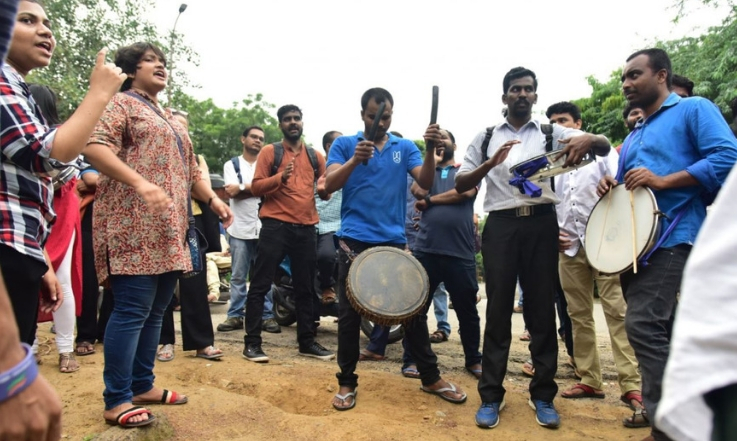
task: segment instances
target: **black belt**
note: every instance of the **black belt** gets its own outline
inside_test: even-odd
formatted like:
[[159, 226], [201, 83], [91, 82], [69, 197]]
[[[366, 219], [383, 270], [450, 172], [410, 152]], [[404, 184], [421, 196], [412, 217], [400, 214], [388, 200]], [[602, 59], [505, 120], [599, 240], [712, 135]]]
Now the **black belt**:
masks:
[[264, 218], [263, 220], [262, 218], [262, 223], [266, 221], [267, 222], [278, 222], [278, 223], [294, 227], [303, 228], [315, 228], [317, 224], [306, 225], [308, 224], [299, 224], [291, 223], [271, 218]]
[[521, 217], [532, 217], [552, 213], [556, 210], [554, 204], [542, 204], [538, 205], [524, 206], [508, 209], [492, 211], [488, 214], [498, 216]]

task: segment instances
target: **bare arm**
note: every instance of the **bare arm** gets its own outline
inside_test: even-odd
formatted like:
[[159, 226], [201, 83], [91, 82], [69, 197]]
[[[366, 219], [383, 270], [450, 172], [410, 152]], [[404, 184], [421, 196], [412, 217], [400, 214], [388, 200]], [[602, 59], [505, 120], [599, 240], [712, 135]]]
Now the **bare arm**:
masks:
[[127, 75], [122, 73], [121, 69], [112, 63], [105, 63], [107, 48], [97, 53], [96, 63], [91, 75], [89, 91], [72, 116], [62, 125], [58, 128], [49, 157], [66, 163], [78, 157], [91, 135], [96, 124], [102, 115], [108, 103], [112, 97], [119, 89]]

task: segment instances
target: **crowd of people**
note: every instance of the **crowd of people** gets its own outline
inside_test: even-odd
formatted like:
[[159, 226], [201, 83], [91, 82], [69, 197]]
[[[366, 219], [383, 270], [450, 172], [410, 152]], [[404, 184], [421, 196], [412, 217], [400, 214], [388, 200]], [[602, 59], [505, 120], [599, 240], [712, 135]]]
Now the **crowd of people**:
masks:
[[[0, 50], [5, 56], [0, 77], [0, 269], [0, 438], [60, 439], [61, 402], [51, 386], [39, 375], [34, 350], [38, 322], [54, 320], [60, 372], [72, 373], [81, 368], [75, 357], [93, 354], [103, 342], [104, 422], [126, 428], [146, 426], [156, 420], [150, 404], [182, 405], [189, 397], [154, 384], [154, 362], [174, 359], [174, 310], [181, 308], [183, 349], [205, 359], [220, 359], [207, 303], [219, 299], [220, 268], [230, 268], [229, 309], [217, 332], [244, 331], [243, 359], [266, 364], [262, 333], [282, 332], [274, 317], [274, 282], [278, 267], [288, 267], [294, 293], [298, 355], [328, 361], [338, 358], [338, 390], [330, 404], [340, 412], [357, 407], [359, 360], [383, 360], [390, 328], [377, 326], [368, 348], [360, 349], [359, 336], [364, 310], [355, 302], [350, 269], [359, 257], [388, 248], [417, 263], [429, 294], [404, 325], [402, 375], [420, 380], [422, 391], [454, 404], [466, 403], [467, 391], [443, 377], [432, 344], [449, 340], [448, 299], [456, 312], [467, 373], [477, 380], [481, 402], [473, 421], [484, 430], [497, 427], [504, 406], [513, 312], [523, 313], [529, 347], [529, 402], [536, 424], [551, 429], [562, 425], [553, 400], [605, 398], [594, 319], [595, 291], [600, 299], [610, 337], [622, 402], [633, 411], [622, 423], [630, 428], [651, 427], [647, 440], [735, 439], [736, 378], [696, 382], [700, 374], [734, 358], [729, 292], [735, 281], [718, 272], [735, 254], [716, 236], [719, 229], [729, 229], [732, 207], [718, 191], [734, 193], [735, 177], [727, 178], [737, 159], [737, 139], [715, 104], [694, 94], [694, 82], [673, 73], [667, 53], [660, 49], [643, 49], [627, 57], [621, 87], [628, 104], [621, 114], [631, 134], [616, 149], [604, 135], [584, 132], [580, 108], [566, 101], [547, 108], [548, 125], [532, 118], [538, 90], [537, 74], [523, 66], [510, 69], [502, 79], [504, 120], [477, 133], [460, 162], [454, 133], [434, 122], [425, 129], [425, 157], [413, 142], [390, 130], [395, 102], [388, 90], [371, 87], [360, 98], [361, 130], [351, 136], [330, 130], [322, 139], [325, 156], [303, 142], [303, 110], [289, 103], [276, 111], [282, 140], [266, 140], [262, 126], [245, 127], [241, 135], [242, 153], [223, 164], [223, 175], [211, 174], [190, 140], [186, 111], [164, 107], [158, 98], [167, 86], [166, 55], [154, 44], [139, 42], [117, 49], [110, 63], [106, 49], [97, 55], [87, 95], [67, 121], [59, 121], [54, 91], [25, 82], [27, 74], [50, 64], [56, 43], [44, 7], [36, 0], [2, 1]], [[587, 223], [599, 200], [622, 188], [628, 191], [649, 188], [660, 212], [660, 230], [647, 254], [631, 257], [631, 264], [614, 274], [598, 271], [586, 246]], [[316, 341], [320, 306], [338, 303], [337, 353]], [[559, 393], [557, 381], [559, 334], [579, 380]], [[704, 314], [676, 313], [687, 305], [707, 307], [714, 315], [709, 334], [719, 345], [694, 331]], [[475, 255], [482, 253], [486, 292], [485, 329], [481, 329]], [[473, 206], [482, 181], [486, 185], [483, 207], [488, 216], [480, 232]], [[561, 160], [554, 176], [532, 179], [542, 166]], [[723, 289], [696, 301], [712, 276]], [[434, 302], [438, 329], [431, 333], [426, 315]], [[692, 381], [688, 401], [675, 390]], [[518, 285], [525, 297], [515, 305]], [[562, 329], [555, 324], [557, 304]]]

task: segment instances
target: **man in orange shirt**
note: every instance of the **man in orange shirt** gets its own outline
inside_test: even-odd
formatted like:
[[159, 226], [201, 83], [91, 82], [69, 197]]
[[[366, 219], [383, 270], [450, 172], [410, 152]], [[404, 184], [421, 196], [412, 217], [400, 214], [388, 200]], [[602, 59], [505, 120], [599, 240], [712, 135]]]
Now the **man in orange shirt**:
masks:
[[327, 200], [330, 196], [325, 191], [325, 159], [303, 143], [301, 139], [303, 129], [302, 112], [296, 105], [286, 105], [278, 109], [277, 115], [284, 138], [281, 142], [264, 146], [258, 158], [250, 190], [254, 196], [262, 196], [262, 202], [259, 215], [262, 222], [253, 275], [246, 301], [245, 346], [242, 356], [252, 362], [268, 362], [268, 358], [261, 348], [262, 314], [265, 296], [270, 290], [276, 268], [286, 255], [290, 259], [295, 296], [297, 320], [297, 337], [300, 355], [326, 360], [334, 358], [335, 354], [316, 342], [312, 331], [314, 286], [316, 263], [316, 225], [319, 220], [315, 205], [314, 186], [316, 180], [319, 198]]

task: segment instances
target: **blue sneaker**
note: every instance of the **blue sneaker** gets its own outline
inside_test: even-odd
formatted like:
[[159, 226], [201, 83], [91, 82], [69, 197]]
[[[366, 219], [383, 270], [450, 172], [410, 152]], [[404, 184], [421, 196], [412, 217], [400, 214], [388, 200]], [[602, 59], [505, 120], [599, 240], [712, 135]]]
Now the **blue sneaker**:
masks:
[[475, 418], [475, 422], [478, 427], [490, 429], [496, 427], [499, 422], [499, 412], [505, 407], [505, 401], [500, 402], [488, 403], [483, 402], [476, 414]]
[[548, 428], [558, 428], [560, 425], [560, 418], [552, 402], [548, 402], [540, 400], [534, 400], [530, 399], [528, 403], [535, 410], [537, 423], [542, 426]]

